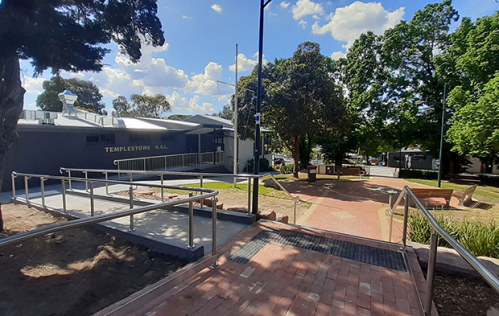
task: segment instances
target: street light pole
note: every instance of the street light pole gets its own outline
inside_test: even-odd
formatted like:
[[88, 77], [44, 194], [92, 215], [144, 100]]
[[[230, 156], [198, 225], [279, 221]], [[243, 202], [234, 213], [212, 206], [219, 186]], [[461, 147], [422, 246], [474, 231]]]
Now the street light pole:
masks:
[[444, 89], [443, 102], [442, 109], [441, 128], [440, 143], [439, 156], [439, 160], [438, 181], [438, 185], [439, 189], [441, 187], [441, 183], [442, 175], [441, 176], [442, 170], [442, 160], [443, 146], [444, 126], [445, 113], [446, 95], [446, 82], [444, 85]]
[[[262, 71], [263, 40], [263, 26], [264, 10], [265, 6], [269, 4], [272, 0], [266, 0], [268, 1], [261, 0], [260, 11], [259, 43], [258, 66], [258, 74], [257, 97], [257, 101], [255, 119], [255, 138], [254, 161], [254, 174], [257, 175], [259, 174], [259, 163], [261, 147], [260, 127], [261, 113], [261, 103], [262, 95], [261, 91]], [[253, 206], [252, 213], [256, 215], [258, 212], [258, 194], [259, 182], [258, 178], [255, 178], [253, 184]]]

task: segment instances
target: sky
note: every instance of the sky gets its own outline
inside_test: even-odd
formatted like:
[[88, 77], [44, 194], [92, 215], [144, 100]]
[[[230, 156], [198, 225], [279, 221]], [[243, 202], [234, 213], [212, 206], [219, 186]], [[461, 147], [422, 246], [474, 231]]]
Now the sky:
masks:
[[[113, 111], [112, 100], [121, 95], [128, 98], [132, 94], [164, 94], [173, 108], [166, 116], [173, 114], [210, 114], [221, 111], [224, 105], [228, 105], [234, 90], [233, 86], [218, 82], [235, 83], [235, 67], [236, 43], [239, 47], [238, 64], [238, 77], [249, 75], [257, 62], [260, 0], [158, 0], [158, 15], [161, 21], [166, 41], [162, 47], [143, 46], [141, 60], [135, 64], [119, 53], [116, 44], [107, 45], [112, 51], [105, 57], [103, 71], [97, 72], [60, 73], [65, 78], [76, 78], [92, 81], [100, 89], [108, 114]], [[416, 0], [383, 0], [378, 2], [339, 0], [272, 0], [265, 9], [263, 55], [264, 61], [291, 57], [299, 44], [309, 40], [320, 44], [322, 54], [337, 59], [345, 55], [355, 39], [369, 30], [379, 35], [403, 20], [410, 21], [416, 11], [423, 9], [425, 5], [440, 1]], [[31, 110], [36, 109], [36, 97], [43, 91], [42, 83], [51, 77], [51, 71], [47, 70], [40, 76], [33, 78], [33, 69], [27, 59], [21, 62], [23, 86], [26, 90], [24, 108]], [[499, 9], [499, 4], [493, 0], [454, 0], [453, 5], [462, 17], [477, 18], [492, 14]], [[454, 29], [458, 26], [458, 22], [451, 25]]]

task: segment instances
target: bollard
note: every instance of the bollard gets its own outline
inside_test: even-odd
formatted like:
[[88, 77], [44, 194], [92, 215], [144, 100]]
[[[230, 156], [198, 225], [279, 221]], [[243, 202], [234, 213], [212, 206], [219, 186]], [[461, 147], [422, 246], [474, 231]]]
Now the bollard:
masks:
[[[192, 236], [194, 235], [193, 230], [193, 200], [189, 201], [189, 242], [189, 248], [193, 248], [194, 247], [193, 240], [194, 237]], [[189, 192], [189, 198], [192, 198], [193, 194], [192, 192]]]
[[[133, 188], [131, 184], [129, 187], [129, 203], [130, 209], [133, 209], [134, 205], [133, 200]], [[134, 231], [134, 219], [133, 215], [134, 214], [130, 215], [130, 218], [129, 231]]]
[[430, 250], [427, 273], [426, 289], [426, 293], [424, 309], [425, 315], [431, 315], [432, 302], [433, 294], [433, 285], [435, 265], [437, 253], [438, 234], [436, 232], [432, 232], [431, 239]]

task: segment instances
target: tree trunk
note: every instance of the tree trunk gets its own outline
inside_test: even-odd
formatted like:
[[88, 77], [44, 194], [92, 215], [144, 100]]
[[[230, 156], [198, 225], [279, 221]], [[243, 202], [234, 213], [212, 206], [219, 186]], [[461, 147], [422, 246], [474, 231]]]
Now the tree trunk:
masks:
[[300, 156], [300, 136], [297, 136], [295, 139], [294, 143], [294, 147], [292, 152], [294, 161], [294, 165], [293, 176], [298, 179], [299, 175], [298, 174], [299, 170]]
[[[21, 87], [19, 60], [15, 54], [0, 59], [0, 191], [3, 185], [2, 181], [3, 169], [6, 154], [14, 142], [17, 138], [16, 128], [19, 117], [23, 109], [23, 100], [25, 89]], [[3, 231], [3, 224], [0, 207], [0, 231]]]

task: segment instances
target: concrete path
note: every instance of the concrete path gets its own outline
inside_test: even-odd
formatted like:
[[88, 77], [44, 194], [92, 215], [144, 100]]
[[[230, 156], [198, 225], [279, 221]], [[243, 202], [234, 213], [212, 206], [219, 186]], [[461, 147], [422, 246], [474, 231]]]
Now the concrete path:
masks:
[[[187, 211], [187, 205], [167, 209], [161, 209], [134, 215], [133, 222], [134, 231], [130, 231], [130, 220], [129, 216], [101, 223], [105, 227], [121, 232], [123, 237], [145, 245], [157, 251], [167, 250], [156, 243], [168, 244], [187, 249], [188, 243], [188, 225], [189, 217]], [[51, 185], [45, 187], [45, 205], [50, 210], [78, 218], [90, 217], [91, 210], [89, 197], [72, 194], [69, 189], [66, 194], [66, 212], [63, 211], [63, 201], [60, 185]], [[204, 247], [204, 255], [212, 250], [212, 226], [211, 209], [205, 208], [207, 215], [201, 216], [195, 215], [193, 219], [194, 235], [194, 248]], [[216, 233], [218, 246], [225, 244], [229, 239], [250, 225], [250, 220], [246, 220], [247, 223], [218, 219]], [[94, 203], [95, 215], [112, 213], [129, 209], [129, 204], [125, 196], [123, 202], [112, 201], [96, 198]], [[29, 201], [32, 206], [42, 207], [41, 193], [39, 188], [32, 188], [29, 193]], [[128, 192], [128, 185], [110, 185], [108, 193]], [[84, 193], [84, 184], [73, 183], [74, 192]], [[106, 196], [105, 186], [94, 189], [94, 195]], [[18, 198], [25, 198], [24, 190], [16, 192]], [[182, 184], [183, 180], [179, 180], [175, 185]], [[148, 201], [152, 203], [157, 203], [160, 201]], [[150, 244], [148, 239], [155, 242]]]

